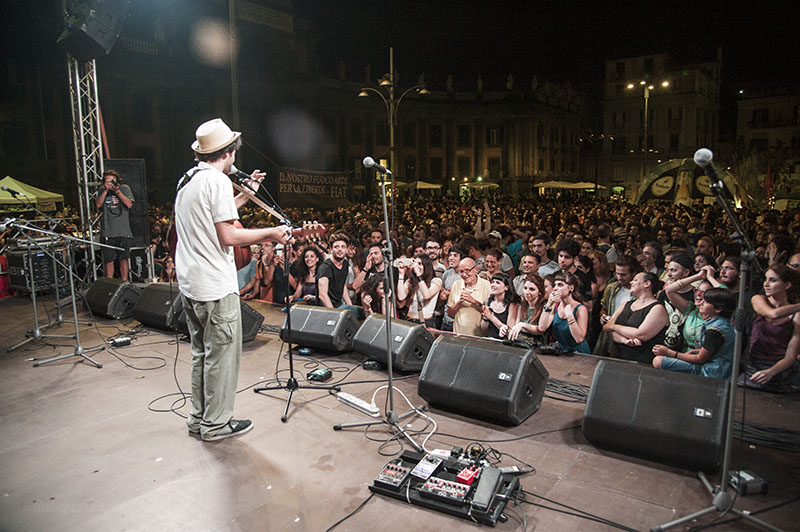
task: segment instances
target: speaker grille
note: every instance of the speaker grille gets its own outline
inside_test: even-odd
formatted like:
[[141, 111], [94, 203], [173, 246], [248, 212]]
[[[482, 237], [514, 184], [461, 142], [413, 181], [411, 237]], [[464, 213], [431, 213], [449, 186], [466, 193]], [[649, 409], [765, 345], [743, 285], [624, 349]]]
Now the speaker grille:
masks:
[[444, 335], [434, 342], [420, 376], [418, 390], [419, 395], [432, 404], [442, 408], [463, 413], [470, 416], [495, 421], [506, 424], [518, 425], [539, 409], [549, 374], [533, 351], [505, 345], [499, 342]]
[[656, 369], [636, 364], [601, 360], [596, 369], [584, 412], [583, 435], [597, 447], [657, 462], [696, 471], [713, 472], [719, 470], [724, 440], [725, 417], [729, 387], [728, 381]]

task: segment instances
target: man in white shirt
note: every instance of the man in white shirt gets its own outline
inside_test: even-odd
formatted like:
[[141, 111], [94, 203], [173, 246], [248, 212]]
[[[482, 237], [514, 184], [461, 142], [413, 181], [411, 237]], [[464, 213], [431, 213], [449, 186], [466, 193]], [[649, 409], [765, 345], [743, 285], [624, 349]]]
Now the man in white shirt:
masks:
[[466, 257], [460, 262], [457, 271], [461, 278], [455, 281], [452, 285], [448, 299], [448, 315], [454, 319], [453, 330], [456, 334], [467, 334], [477, 336], [483, 336], [484, 334], [480, 326], [484, 302], [488, 299], [490, 292], [490, 282], [478, 276], [477, 266], [472, 258]]
[[[190, 335], [192, 356], [191, 381], [191, 410], [186, 422], [191, 435], [199, 435], [205, 442], [243, 434], [252, 428], [252, 421], [233, 419], [233, 408], [237, 386], [242, 344], [239, 290], [232, 246], [245, 246], [270, 240], [286, 243], [293, 237], [287, 226], [257, 229], [246, 229], [233, 225], [238, 218], [238, 209], [250, 199], [241, 193], [234, 196], [229, 176], [237, 150], [241, 145], [240, 132], [234, 132], [220, 119], [214, 119], [199, 125], [192, 148], [198, 164], [187, 172], [179, 182], [175, 203], [175, 222], [178, 239], [175, 261], [179, 289], [182, 295]], [[256, 190], [265, 174], [256, 170], [247, 184]]]

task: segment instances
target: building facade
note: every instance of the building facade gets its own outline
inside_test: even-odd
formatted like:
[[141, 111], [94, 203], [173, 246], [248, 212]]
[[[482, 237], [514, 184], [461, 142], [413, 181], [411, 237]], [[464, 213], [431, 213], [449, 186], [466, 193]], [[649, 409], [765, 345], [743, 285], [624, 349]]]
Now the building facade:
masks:
[[[667, 54], [659, 54], [610, 60], [605, 63], [605, 84], [603, 106], [603, 140], [601, 166], [602, 183], [611, 187], [622, 187], [629, 190], [659, 163], [668, 159], [690, 157], [700, 147], [714, 148], [718, 139], [720, 99], [720, 71], [721, 59], [719, 51], [715, 60], [702, 63], [683, 64]], [[647, 121], [645, 124], [645, 107], [647, 107]]]

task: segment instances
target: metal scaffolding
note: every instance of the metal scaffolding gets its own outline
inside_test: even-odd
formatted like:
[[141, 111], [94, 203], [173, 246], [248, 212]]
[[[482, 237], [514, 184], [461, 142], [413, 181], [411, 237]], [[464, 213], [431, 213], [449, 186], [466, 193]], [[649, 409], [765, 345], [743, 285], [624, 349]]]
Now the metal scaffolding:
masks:
[[82, 63], [67, 53], [72, 113], [73, 133], [81, 224], [81, 230], [85, 239], [91, 241], [90, 249], [87, 255], [88, 268], [86, 281], [96, 281], [98, 274], [98, 269], [102, 267], [102, 261], [96, 260], [96, 253], [100, 249], [95, 247], [100, 222], [100, 218], [95, 202], [101, 185], [104, 168], [96, 67], [94, 60]]

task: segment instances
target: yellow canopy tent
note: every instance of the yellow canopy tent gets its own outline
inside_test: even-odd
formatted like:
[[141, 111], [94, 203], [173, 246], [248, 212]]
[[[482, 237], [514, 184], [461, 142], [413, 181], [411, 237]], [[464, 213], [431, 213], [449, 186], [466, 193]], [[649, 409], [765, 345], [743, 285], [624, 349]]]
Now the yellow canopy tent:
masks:
[[16, 211], [28, 209], [27, 203], [33, 204], [38, 209], [42, 211], [55, 211], [57, 208], [56, 203], [63, 203], [64, 199], [63, 195], [47, 191], [24, 183], [9, 176], [7, 176], [0, 181], [0, 186], [19, 193], [16, 198], [10, 191], [0, 189], [0, 211]]

